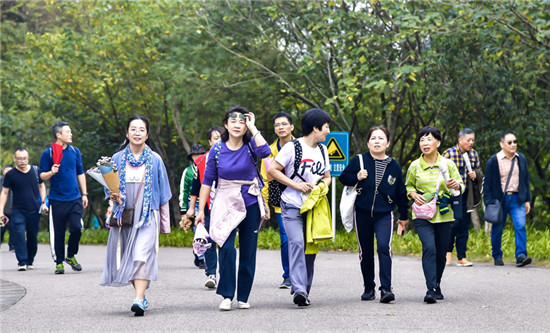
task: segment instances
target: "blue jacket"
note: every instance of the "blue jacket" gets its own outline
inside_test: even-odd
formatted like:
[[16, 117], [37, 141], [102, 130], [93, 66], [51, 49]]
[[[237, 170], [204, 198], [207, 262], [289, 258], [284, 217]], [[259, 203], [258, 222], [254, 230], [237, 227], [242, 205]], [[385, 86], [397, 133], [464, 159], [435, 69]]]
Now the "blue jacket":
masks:
[[[375, 163], [372, 155], [368, 152], [362, 153], [364, 166], [368, 173], [368, 177], [360, 182], [356, 187], [360, 190], [355, 203], [356, 208], [374, 214], [394, 212], [397, 204], [399, 213], [399, 219], [404, 220], [408, 219], [408, 201], [406, 189], [403, 178], [401, 167], [397, 161], [393, 159], [389, 164], [386, 169], [381, 182], [378, 188], [378, 191], [375, 195]], [[349, 186], [354, 186], [358, 181], [357, 174], [360, 168], [359, 158], [355, 156], [339, 177], [340, 182], [344, 185]]]
[[[502, 200], [503, 194], [500, 177], [500, 172], [496, 153], [488, 161], [486, 166], [484, 182], [483, 186], [484, 200], [485, 205], [492, 203], [495, 199]], [[519, 167], [519, 182], [518, 199], [520, 203], [528, 202], [531, 201], [530, 186], [528, 169], [526, 159], [524, 155], [518, 152], [518, 157], [517, 162], [514, 167], [515, 168]]]

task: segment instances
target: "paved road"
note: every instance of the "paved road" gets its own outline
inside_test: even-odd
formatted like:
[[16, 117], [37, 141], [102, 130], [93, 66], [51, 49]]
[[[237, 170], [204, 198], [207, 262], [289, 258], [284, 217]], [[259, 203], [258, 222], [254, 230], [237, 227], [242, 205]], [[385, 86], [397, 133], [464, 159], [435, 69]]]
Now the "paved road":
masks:
[[22, 286], [27, 292], [19, 301], [0, 313], [0, 328], [2, 332], [89, 331], [195, 331], [396, 331], [469, 332], [550, 331], [550, 269], [533, 266], [518, 268], [511, 264], [499, 267], [486, 263], [478, 263], [472, 268], [447, 267], [442, 286], [446, 299], [430, 306], [422, 302], [425, 291], [421, 262], [418, 258], [395, 257], [393, 280], [396, 301], [391, 304], [382, 304], [377, 301], [360, 301], [362, 286], [357, 254], [322, 252], [317, 257], [314, 283], [310, 297], [313, 304], [307, 308], [298, 308], [293, 305], [289, 291], [276, 288], [281, 278], [280, 259], [278, 251], [258, 250], [256, 278], [250, 299], [252, 309], [221, 312], [217, 309], [221, 297], [202, 286], [205, 280], [203, 272], [193, 266], [191, 248], [161, 248], [159, 259], [159, 281], [153, 283], [147, 294], [151, 307], [143, 317], [133, 317], [129, 309], [133, 299], [133, 289], [129, 287], [116, 288], [98, 286], [105, 254], [105, 246], [82, 246], [78, 258], [84, 269], [81, 273], [68, 269], [64, 275], [53, 275], [54, 267], [47, 245], [39, 245], [35, 271], [17, 272], [15, 258], [4, 245], [0, 252], [2, 270], [0, 278]]

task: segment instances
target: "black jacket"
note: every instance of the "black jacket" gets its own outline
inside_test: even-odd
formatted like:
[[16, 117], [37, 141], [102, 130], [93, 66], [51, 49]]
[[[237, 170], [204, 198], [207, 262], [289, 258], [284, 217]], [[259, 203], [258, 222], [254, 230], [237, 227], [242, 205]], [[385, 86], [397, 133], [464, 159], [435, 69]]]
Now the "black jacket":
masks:
[[[368, 173], [368, 177], [360, 182], [356, 189], [360, 191], [357, 197], [355, 205], [355, 208], [372, 213], [370, 214], [387, 213], [394, 211], [397, 204], [400, 217], [399, 219], [404, 220], [408, 219], [408, 201], [406, 189], [403, 178], [401, 167], [398, 162], [393, 159], [388, 165], [375, 195], [375, 177], [376, 173], [374, 160], [370, 152], [362, 153], [364, 166]], [[360, 169], [359, 157], [355, 156], [341, 174], [339, 180], [343, 185], [350, 186], [354, 186], [358, 181], [357, 174]]]
[[[497, 158], [495, 153], [488, 161], [486, 167], [483, 188], [484, 201], [485, 205], [492, 203], [496, 199], [500, 200], [504, 197], [501, 185], [500, 172]], [[531, 200], [529, 176], [527, 164], [525, 156], [518, 152], [518, 158], [514, 168], [519, 167], [519, 182], [518, 199], [519, 203], [529, 202]]]

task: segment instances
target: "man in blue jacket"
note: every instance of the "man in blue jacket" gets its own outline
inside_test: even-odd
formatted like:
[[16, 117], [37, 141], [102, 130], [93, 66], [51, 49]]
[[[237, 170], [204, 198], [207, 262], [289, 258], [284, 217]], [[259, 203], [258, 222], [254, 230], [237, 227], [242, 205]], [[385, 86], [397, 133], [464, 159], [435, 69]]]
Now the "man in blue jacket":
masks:
[[[79, 149], [71, 145], [72, 141], [72, 132], [67, 122], [57, 122], [52, 127], [52, 132], [57, 144], [63, 145], [63, 154], [60, 164], [54, 164], [52, 148], [47, 148], [42, 154], [40, 162], [40, 177], [44, 180], [50, 180], [50, 190], [49, 194], [50, 212], [49, 224], [50, 228], [50, 241], [53, 259], [56, 263], [55, 274], [64, 274], [63, 261], [67, 262], [73, 269], [81, 272], [82, 268], [75, 258], [78, 251], [81, 234], [83, 209], [87, 207], [88, 203], [86, 181]], [[65, 260], [64, 242], [67, 222], [69, 226], [70, 235], [68, 241], [67, 256]]]
[[[500, 140], [501, 151], [490, 158], [486, 166], [486, 173], [484, 183], [484, 203], [487, 205], [497, 200], [501, 201], [505, 216], [509, 214], [512, 220], [515, 232], [516, 258], [516, 266], [521, 267], [530, 264], [532, 260], [527, 254], [526, 243], [527, 239], [525, 226], [526, 222], [526, 216], [530, 211], [530, 201], [531, 199], [529, 177], [526, 159], [524, 155], [517, 152], [517, 139], [515, 134], [511, 131], [506, 131], [501, 135]], [[503, 254], [501, 249], [502, 237], [504, 225], [504, 221], [493, 225], [491, 233], [492, 255], [494, 259], [494, 264], [498, 266], [504, 265], [502, 258]]]

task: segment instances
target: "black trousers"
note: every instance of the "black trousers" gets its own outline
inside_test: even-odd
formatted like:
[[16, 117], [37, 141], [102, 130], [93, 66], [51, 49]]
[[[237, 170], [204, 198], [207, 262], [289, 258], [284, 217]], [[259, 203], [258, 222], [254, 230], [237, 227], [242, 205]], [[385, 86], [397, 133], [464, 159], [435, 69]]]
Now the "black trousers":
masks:
[[66, 227], [69, 225], [69, 229], [70, 235], [68, 240], [67, 257], [72, 257], [78, 253], [79, 243], [81, 236], [81, 231], [83, 227], [82, 220], [83, 206], [81, 197], [72, 201], [64, 201], [50, 200], [50, 214], [49, 218], [50, 240], [53, 260], [58, 264], [63, 262], [65, 258], [65, 252], [64, 248]]

